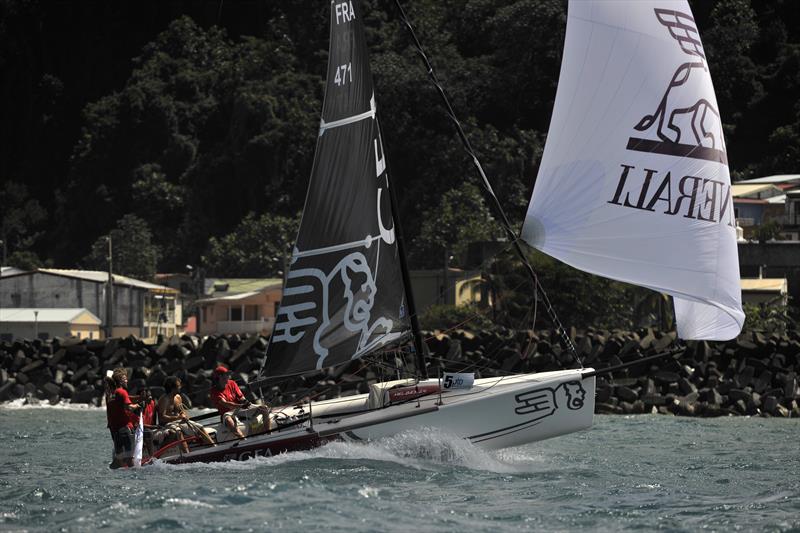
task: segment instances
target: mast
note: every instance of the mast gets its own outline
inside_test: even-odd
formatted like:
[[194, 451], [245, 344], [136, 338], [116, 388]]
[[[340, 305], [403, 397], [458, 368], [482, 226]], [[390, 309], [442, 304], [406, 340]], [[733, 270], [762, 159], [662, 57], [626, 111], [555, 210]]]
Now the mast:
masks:
[[435, 71], [415, 33], [414, 29], [399, 0], [395, 0], [403, 22], [410, 34], [417, 52], [424, 64], [429, 77], [437, 90], [444, 105], [448, 115], [454, 125], [467, 153], [470, 157], [480, 176], [483, 188], [490, 200], [491, 205], [499, 216], [501, 225], [512, 243], [515, 250], [526, 269], [534, 285], [534, 290], [541, 295], [547, 311], [562, 341], [568, 348], [579, 365], [582, 365], [572, 342], [561, 323], [534, 270], [519, 243], [520, 238], [512, 228], [503, 208], [495, 194], [478, 158], [473, 149], [454, 111], [447, 95], [438, 78]]
[[392, 181], [391, 172], [387, 171], [387, 177], [389, 194], [391, 203], [393, 226], [395, 231], [399, 263], [401, 271], [413, 336], [413, 341], [415, 349], [416, 362], [419, 375], [423, 380], [428, 378], [427, 365], [427, 360], [424, 349], [425, 345], [422, 336], [417, 314], [406, 257], [406, 251], [404, 234], [400, 222], [399, 211]]

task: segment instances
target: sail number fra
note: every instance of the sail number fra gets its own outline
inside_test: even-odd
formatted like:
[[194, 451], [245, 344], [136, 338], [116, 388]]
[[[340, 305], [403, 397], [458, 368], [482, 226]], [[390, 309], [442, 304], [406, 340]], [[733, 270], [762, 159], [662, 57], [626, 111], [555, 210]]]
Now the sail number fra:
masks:
[[341, 65], [336, 68], [334, 79], [334, 83], [338, 86], [344, 85], [353, 81], [352, 74], [352, 63], [346, 63], [348, 64]]
[[352, 2], [342, 2], [335, 5], [336, 22], [337, 26], [341, 22], [349, 22], [355, 18], [355, 13], [353, 7]]

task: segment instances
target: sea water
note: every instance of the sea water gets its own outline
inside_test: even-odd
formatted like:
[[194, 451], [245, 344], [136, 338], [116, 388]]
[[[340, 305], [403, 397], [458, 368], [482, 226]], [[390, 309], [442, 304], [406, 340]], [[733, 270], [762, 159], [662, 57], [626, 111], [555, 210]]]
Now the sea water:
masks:
[[373, 443], [333, 443], [319, 449], [241, 462], [173, 466], [162, 464], [131, 470], [108, 470], [111, 444], [103, 409], [0, 406], [0, 530], [65, 531], [186, 529], [208, 531], [518, 531], [620, 530], [719, 531], [800, 531], [800, 420], [745, 418], [693, 419], [657, 415], [597, 416], [591, 430], [517, 448], [486, 453], [460, 439], [428, 429]]

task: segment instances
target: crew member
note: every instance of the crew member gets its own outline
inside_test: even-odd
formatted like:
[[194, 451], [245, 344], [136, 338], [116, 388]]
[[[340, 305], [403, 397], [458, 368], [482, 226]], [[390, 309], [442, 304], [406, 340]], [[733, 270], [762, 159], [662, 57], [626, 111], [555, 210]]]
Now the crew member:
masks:
[[148, 455], [152, 457], [155, 450], [155, 446], [160, 446], [170, 441], [180, 437], [180, 434], [169, 428], [159, 426], [157, 416], [157, 406], [155, 401], [149, 388], [145, 388], [140, 396], [140, 403], [142, 406], [142, 418], [144, 433], [144, 444]]
[[[202, 425], [190, 420], [184, 407], [182, 398], [180, 391], [182, 384], [180, 379], [174, 376], [171, 376], [165, 379], [164, 384], [165, 394], [161, 396], [157, 403], [157, 408], [159, 419], [169, 429], [180, 435], [191, 436], [197, 436], [208, 445], [217, 445], [205, 430]], [[189, 448], [186, 440], [181, 440], [181, 447], [184, 452], [188, 452]]]
[[259, 413], [263, 415], [265, 428], [269, 430], [269, 407], [261, 405], [254, 406], [245, 398], [238, 385], [231, 379], [229, 370], [220, 364], [213, 372], [212, 379], [212, 387], [209, 394], [211, 402], [219, 411], [222, 423], [236, 436], [241, 439], [246, 437], [238, 427], [238, 416], [251, 417]]
[[127, 390], [128, 379], [126, 369], [118, 368], [113, 371], [110, 380], [106, 380], [107, 420], [114, 444], [114, 458], [110, 466], [112, 468], [118, 468], [122, 466], [133, 467], [134, 428], [138, 426], [140, 406], [132, 402]]

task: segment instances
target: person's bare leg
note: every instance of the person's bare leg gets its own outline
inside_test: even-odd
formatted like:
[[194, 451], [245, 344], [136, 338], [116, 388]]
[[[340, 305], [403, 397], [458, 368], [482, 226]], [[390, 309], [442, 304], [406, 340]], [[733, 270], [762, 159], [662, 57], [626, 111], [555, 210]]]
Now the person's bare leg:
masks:
[[240, 439], [245, 438], [241, 431], [239, 429], [236, 423], [234, 418], [230, 416], [225, 418], [225, 423], [229, 430]]

